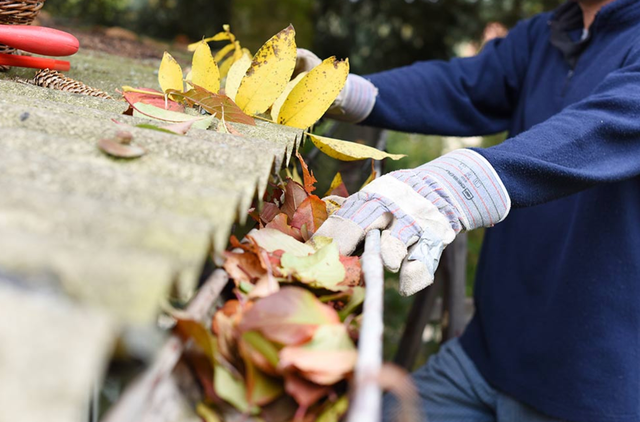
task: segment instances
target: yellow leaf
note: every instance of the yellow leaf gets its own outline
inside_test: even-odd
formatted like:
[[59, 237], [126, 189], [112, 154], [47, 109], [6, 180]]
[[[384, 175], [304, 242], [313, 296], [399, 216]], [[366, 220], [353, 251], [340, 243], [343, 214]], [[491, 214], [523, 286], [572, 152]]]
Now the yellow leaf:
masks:
[[235, 49], [235, 43], [230, 43], [221, 49], [217, 52], [214, 58], [217, 63], [220, 63], [229, 53]]
[[190, 70], [185, 77], [185, 80], [186, 88], [185, 92], [189, 90], [193, 89], [193, 85], [191, 84], [192, 80], [192, 70]]
[[277, 122], [280, 111], [283, 105], [291, 92], [297, 85], [307, 74], [309, 72], [302, 72], [287, 84], [286, 88], [283, 92], [274, 103], [271, 107], [271, 116], [273, 121]]
[[334, 190], [343, 183], [343, 180], [340, 172], [337, 172], [333, 179], [329, 188], [325, 194], [324, 196], [326, 196], [330, 195], [333, 190]]
[[181, 67], [171, 55], [167, 52], [165, 52], [159, 69], [158, 79], [162, 91], [166, 93], [170, 89], [174, 89], [183, 92], [183, 76]]
[[227, 77], [229, 71], [233, 64], [237, 61], [242, 57], [243, 51], [238, 40], [235, 43], [235, 50], [233, 54], [225, 60], [223, 62], [220, 66], [220, 71], [221, 77]]
[[330, 57], [310, 71], [304, 79], [294, 87], [282, 106], [277, 119], [277, 123], [302, 129], [308, 128], [321, 118], [336, 98], [344, 86], [349, 70], [348, 60], [340, 61], [334, 57]]
[[132, 88], [134, 87], [128, 86], [122, 86], [123, 93], [124, 92], [135, 92], [144, 94], [160, 96], [160, 97], [164, 97], [165, 96], [163, 93], [155, 92], [144, 89]]
[[192, 52], [196, 50], [201, 41], [205, 41], [203, 42], [218, 41], [228, 40], [233, 43], [236, 39], [234, 35], [230, 31], [230, 25], [223, 25], [224, 32], [220, 32], [215, 35], [211, 37], [205, 38], [202, 40], [188, 45], [188, 51]]
[[221, 422], [220, 418], [215, 412], [215, 411], [200, 401], [196, 407], [196, 411], [197, 415], [201, 417], [205, 422]]
[[230, 98], [235, 101], [236, 95], [241, 82], [248, 69], [251, 65], [251, 56], [243, 52], [242, 57], [233, 64], [230, 69], [227, 75], [225, 86], [225, 94]]
[[220, 72], [211, 52], [210, 48], [206, 42], [202, 41], [196, 50], [193, 56], [191, 76], [191, 83], [201, 87], [212, 93], [218, 93], [220, 86]]
[[326, 154], [333, 158], [343, 161], [354, 161], [368, 159], [381, 160], [385, 158], [390, 158], [394, 160], [398, 160], [406, 156], [402, 154], [391, 154], [384, 152], [372, 147], [352, 142], [335, 139], [311, 134], [307, 133], [316, 147]]
[[262, 113], [268, 109], [284, 90], [292, 75], [296, 62], [297, 51], [295, 41], [295, 31], [292, 25], [279, 32], [263, 45], [253, 58], [252, 64], [242, 81], [236, 96], [236, 104], [248, 114], [257, 114]]

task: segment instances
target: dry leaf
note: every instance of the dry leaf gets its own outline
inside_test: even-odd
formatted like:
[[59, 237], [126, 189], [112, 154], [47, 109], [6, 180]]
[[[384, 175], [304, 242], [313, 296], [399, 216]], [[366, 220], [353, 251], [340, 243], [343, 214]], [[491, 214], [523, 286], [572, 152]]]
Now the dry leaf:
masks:
[[301, 234], [299, 229], [293, 228], [288, 222], [288, 218], [286, 214], [280, 213], [269, 222], [266, 226], [266, 228], [279, 230], [281, 232], [299, 241], [304, 241]]
[[108, 155], [115, 157], [120, 158], [132, 159], [141, 157], [146, 154], [146, 150], [138, 146], [133, 145], [129, 144], [124, 144], [115, 140], [109, 139], [102, 139], [98, 141], [98, 148], [102, 151]]
[[234, 62], [227, 74], [225, 85], [225, 94], [234, 101], [239, 87], [247, 71], [251, 65], [252, 60], [250, 55], [246, 53], [243, 53], [241, 58]]
[[298, 83], [306, 76], [308, 72], [302, 72], [293, 79], [286, 85], [285, 89], [271, 107], [271, 111], [270, 113], [271, 117], [274, 122], [278, 122], [278, 116], [283, 105], [285, 101], [291, 92]]
[[284, 125], [305, 129], [311, 126], [322, 117], [344, 87], [349, 70], [348, 60], [340, 61], [334, 57], [330, 57], [310, 71], [292, 90], [279, 111], [277, 122]]
[[303, 182], [305, 191], [310, 194], [316, 189], [315, 184], [317, 180], [314, 176], [312, 171], [310, 171], [306, 163], [298, 151], [296, 151], [296, 155], [301, 165], [303, 172]]
[[246, 312], [239, 326], [242, 332], [257, 330], [267, 339], [283, 345], [300, 345], [312, 339], [317, 329], [324, 324], [340, 324], [339, 316], [334, 309], [322, 303], [309, 291], [298, 287], [285, 287], [273, 295], [257, 300], [250, 310]]
[[165, 98], [165, 95], [159, 91], [146, 88], [134, 88], [123, 86], [123, 96], [128, 103], [133, 107], [134, 104], [138, 102], [155, 106], [156, 107], [172, 111], [180, 112], [184, 112], [184, 106], [181, 104], [169, 99]]
[[345, 198], [349, 196], [347, 189], [344, 183], [340, 171], [334, 177], [329, 188], [323, 197], [332, 196], [337, 196]]
[[301, 346], [286, 346], [279, 353], [280, 360], [279, 367], [284, 370], [295, 368], [299, 374], [308, 380], [321, 385], [331, 385], [343, 379], [354, 370], [357, 358], [357, 351], [351, 339], [345, 326], [341, 324], [323, 325], [317, 329], [311, 341]]
[[270, 202], [264, 202], [262, 210], [260, 214], [260, 219], [266, 224], [272, 221], [280, 212], [279, 207], [274, 204]]
[[[211, 37], [205, 38], [202, 41], [206, 42], [215, 41], [221, 41], [228, 40], [234, 43], [235, 39], [235, 35], [230, 32], [230, 27], [227, 23], [223, 27], [224, 31], [220, 32], [215, 35]], [[195, 51], [201, 41], [193, 43], [188, 45], [188, 51]]]
[[328, 218], [327, 208], [325, 202], [315, 195], [311, 195], [303, 201], [297, 209], [291, 221], [291, 227], [301, 230], [304, 225], [306, 235], [303, 235], [303, 240], [306, 241], [311, 237]]
[[191, 76], [190, 80], [193, 85], [201, 86], [208, 91], [214, 93], [218, 93], [220, 86], [220, 72], [207, 43], [202, 41], [196, 50], [193, 56], [192, 65]]
[[159, 69], [158, 78], [161, 89], [165, 94], [169, 90], [183, 91], [183, 75], [181, 67], [177, 62], [168, 52], [164, 52], [163, 58]]
[[315, 253], [315, 249], [311, 246], [301, 242], [277, 230], [268, 228], [266, 228], [259, 230], [253, 230], [246, 236], [253, 240], [259, 247], [264, 249], [268, 252], [274, 252], [280, 250], [290, 253], [296, 256], [306, 256]]
[[396, 161], [407, 156], [400, 154], [391, 154], [384, 152], [372, 147], [352, 142], [335, 139], [307, 133], [316, 147], [326, 154], [333, 158], [343, 161], [352, 161], [368, 159], [381, 160], [385, 158], [390, 158]]
[[285, 199], [283, 204], [280, 208], [282, 212], [286, 214], [292, 220], [295, 213], [298, 208], [304, 201], [309, 196], [302, 185], [288, 178], [285, 190]]
[[274, 102], [284, 90], [291, 77], [295, 66], [297, 53], [295, 39], [295, 29], [290, 25], [273, 37], [263, 45], [253, 58], [252, 63], [241, 83], [236, 96], [236, 102], [241, 109], [247, 113], [253, 115], [265, 112]]
[[306, 380], [298, 375], [291, 373], [285, 375], [285, 389], [288, 394], [294, 398], [299, 405], [306, 409], [311, 406], [330, 393], [331, 389], [330, 387], [318, 385]]
[[232, 55], [224, 60], [220, 65], [220, 74], [222, 78], [226, 78], [230, 69], [232, 65], [242, 57], [243, 51], [238, 41], [236, 41], [233, 46], [235, 50]]
[[346, 274], [344, 280], [340, 284], [352, 287], [359, 286], [362, 275], [362, 270], [359, 256], [343, 256], [341, 255], [339, 259], [345, 269]]
[[199, 86], [195, 86], [194, 89], [183, 93], [175, 91], [169, 91], [173, 97], [183, 100], [192, 105], [195, 104], [201, 107], [214, 116], [219, 119], [231, 122], [241, 123], [251, 125], [255, 125], [255, 120], [251, 117], [245, 114], [230, 98], [225, 95], [212, 93]]
[[340, 258], [337, 243], [333, 242], [318, 250], [317, 252], [309, 256], [298, 256], [288, 253], [283, 254], [281, 261], [282, 272], [286, 275], [291, 275], [297, 280], [316, 288], [324, 288], [330, 290], [342, 290], [338, 285], [344, 281], [346, 273], [344, 265], [340, 262]]

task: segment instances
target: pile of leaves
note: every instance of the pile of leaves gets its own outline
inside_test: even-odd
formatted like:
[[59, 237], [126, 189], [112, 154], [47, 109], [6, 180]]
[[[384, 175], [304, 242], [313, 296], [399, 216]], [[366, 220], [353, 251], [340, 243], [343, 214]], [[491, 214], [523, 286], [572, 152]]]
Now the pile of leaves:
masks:
[[[186, 359], [202, 385], [203, 399], [196, 411], [207, 422], [239, 420], [273, 422], [336, 422], [346, 411], [348, 382], [353, 372], [357, 356], [356, 349], [364, 292], [360, 258], [341, 256], [333, 239], [312, 236], [338, 205], [314, 195], [316, 179], [299, 155], [303, 176], [272, 183], [259, 207], [250, 211], [258, 226], [241, 241], [232, 236], [230, 250], [224, 253], [224, 266], [234, 283], [234, 298], [225, 302], [208, 323], [187, 319], [176, 311], [177, 331], [190, 346]], [[291, 80], [296, 62], [295, 30], [290, 25], [267, 41], [252, 58], [226, 26], [223, 32], [190, 46], [194, 52], [191, 67], [186, 73], [169, 53], [165, 53], [159, 69], [159, 90], [123, 86], [123, 96], [130, 106], [127, 113], [161, 121], [162, 125], [138, 125], [145, 128], [183, 134], [195, 128], [210, 129], [241, 136], [243, 125], [256, 125], [255, 119], [306, 129], [322, 117], [344, 86], [349, 71], [348, 62], [331, 57], [309, 72], [300, 74]], [[363, 145], [323, 137], [308, 133], [315, 145], [330, 156], [345, 161], [368, 159], [401, 158]], [[120, 136], [100, 144], [104, 152], [113, 156], [140, 156], [144, 151], [134, 154], [130, 136]], [[338, 174], [326, 195], [346, 197], [348, 193]], [[214, 55], [206, 41], [225, 41], [229, 43]]]
[[[188, 47], [193, 53], [191, 68], [185, 73], [180, 65], [169, 53], [165, 51], [158, 73], [158, 80], [161, 91], [150, 88], [135, 88], [123, 85], [123, 97], [131, 107], [124, 113], [161, 122], [161, 126], [145, 124], [139, 127], [185, 134], [191, 129], [214, 129], [220, 132], [243, 136], [243, 125], [255, 125], [258, 119], [306, 130], [323, 116], [344, 87], [349, 71], [348, 59], [342, 60], [330, 57], [310, 71], [301, 73], [292, 79], [297, 58], [294, 26], [285, 28], [265, 43], [252, 58], [248, 49], [244, 49], [226, 24], [223, 31]], [[360, 160], [368, 158], [380, 159], [388, 157], [399, 160], [403, 155], [392, 155], [364, 145], [306, 133], [320, 150], [334, 158], [345, 161]], [[227, 45], [213, 55], [208, 41], [228, 41]], [[178, 132], [174, 129], [176, 124], [184, 130]]]
[[[210, 327], [195, 321], [178, 319], [178, 330], [185, 339], [192, 339], [199, 345], [199, 351], [190, 355], [189, 361], [198, 376], [205, 398], [198, 408], [199, 414], [207, 421], [231, 420], [239, 415], [267, 422], [304, 421], [336, 422], [348, 408], [347, 389], [357, 358], [356, 347], [364, 290], [359, 257], [340, 256], [337, 246], [331, 239], [315, 237], [312, 243], [306, 242], [329, 215], [325, 202], [314, 194], [316, 180], [299, 156], [303, 170], [303, 184], [288, 178], [279, 184], [271, 186], [261, 210], [251, 212], [259, 225], [241, 241], [231, 237], [231, 250], [225, 252], [224, 267], [233, 281], [235, 298], [226, 302], [213, 316]], [[341, 183], [331, 187], [331, 195], [348, 196], [346, 188]]]

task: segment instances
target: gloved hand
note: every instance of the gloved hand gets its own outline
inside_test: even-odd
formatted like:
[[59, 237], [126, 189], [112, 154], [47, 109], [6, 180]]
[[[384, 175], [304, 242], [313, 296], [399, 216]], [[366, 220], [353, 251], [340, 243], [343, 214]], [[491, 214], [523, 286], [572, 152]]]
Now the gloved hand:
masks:
[[[360, 76], [353, 74], [349, 74], [344, 87], [326, 113], [327, 117], [337, 120], [353, 123], [358, 123], [364, 120], [372, 111], [378, 91], [376, 87], [368, 80]], [[320, 58], [309, 50], [298, 48], [297, 53], [297, 62], [292, 77], [293, 78], [303, 72], [307, 72], [311, 70], [322, 62]]]
[[443, 249], [452, 242], [459, 231], [492, 226], [505, 218], [510, 208], [510, 199], [498, 175], [485, 158], [476, 152], [468, 149], [460, 149], [445, 155], [413, 170], [399, 170], [377, 179], [346, 200], [339, 211], [330, 216], [314, 235], [333, 238], [338, 244], [341, 254], [350, 255], [371, 229], [382, 229], [381, 252], [384, 266], [392, 272], [400, 271], [400, 293], [405, 296], [412, 295], [431, 284]]

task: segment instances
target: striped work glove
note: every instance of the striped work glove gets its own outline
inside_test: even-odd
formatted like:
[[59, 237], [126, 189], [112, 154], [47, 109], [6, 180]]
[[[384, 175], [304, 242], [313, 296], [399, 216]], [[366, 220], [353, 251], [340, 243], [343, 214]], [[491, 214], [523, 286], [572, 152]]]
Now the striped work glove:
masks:
[[[344, 87], [326, 113], [327, 117], [337, 120], [352, 123], [358, 123], [364, 120], [371, 112], [375, 103], [375, 99], [377, 95], [377, 88], [368, 80], [360, 76], [353, 74], [349, 74]], [[303, 72], [307, 72], [311, 70], [323, 61], [311, 51], [300, 48], [297, 51], [297, 61], [292, 78]]]
[[459, 231], [492, 226], [505, 218], [510, 208], [510, 199], [497, 173], [484, 157], [470, 149], [459, 149], [415, 169], [395, 171], [370, 183], [359, 192], [346, 199], [341, 208], [326, 221], [314, 235], [330, 237], [336, 240], [342, 254], [350, 255], [371, 229], [382, 229], [381, 251], [384, 267], [393, 272], [400, 270], [400, 293], [405, 296], [412, 295], [431, 284], [443, 249], [452, 242]]

